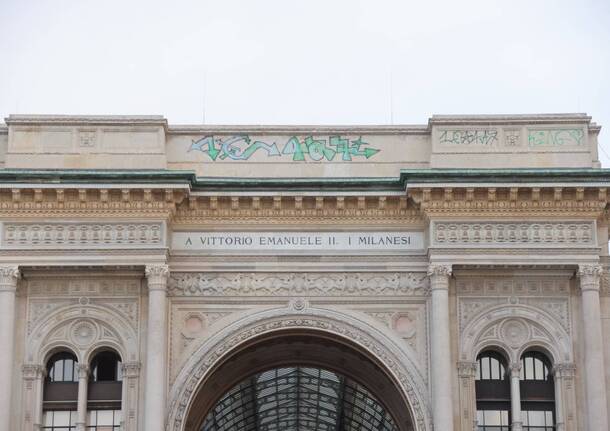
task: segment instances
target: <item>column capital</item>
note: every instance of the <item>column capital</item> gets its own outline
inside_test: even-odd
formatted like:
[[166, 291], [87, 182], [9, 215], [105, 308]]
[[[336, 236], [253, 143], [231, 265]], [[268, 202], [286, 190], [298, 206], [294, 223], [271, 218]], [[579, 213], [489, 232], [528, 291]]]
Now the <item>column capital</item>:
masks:
[[140, 373], [141, 364], [138, 362], [126, 362], [122, 364], [122, 368], [123, 376], [126, 377], [138, 377]]
[[452, 265], [450, 264], [429, 264], [427, 272], [427, 275], [430, 277], [439, 276], [450, 277], [452, 273]]
[[76, 365], [76, 369], [78, 374], [79, 379], [84, 378], [88, 378], [90, 373], [90, 367], [86, 364], [77, 363]]
[[576, 367], [574, 363], [559, 363], [554, 366], [552, 370], [552, 374], [557, 378], [569, 378], [574, 377], [575, 373]]
[[458, 376], [461, 377], [470, 377], [474, 378], [476, 375], [477, 366], [477, 362], [465, 361], [458, 361], [457, 364], [458, 372]]
[[577, 274], [580, 279], [580, 285], [581, 291], [600, 291], [600, 279], [603, 272], [602, 266], [597, 264], [579, 264]]
[[34, 380], [38, 378], [43, 378], [46, 374], [46, 369], [43, 365], [37, 364], [24, 364], [22, 367], [22, 372], [24, 380]]
[[9, 291], [14, 292], [17, 286], [17, 282], [20, 277], [20, 271], [17, 265], [2, 265], [0, 268], [0, 291]]
[[508, 369], [510, 373], [511, 378], [516, 377], [516, 378], [520, 378], [521, 367], [521, 363], [519, 362], [515, 362], [517, 363], [511, 363], [508, 367]]
[[148, 281], [148, 287], [149, 291], [156, 290], [166, 290], [167, 279], [169, 278], [169, 266], [165, 264], [154, 264], [152, 265], [146, 265], [145, 270], [145, 275]]

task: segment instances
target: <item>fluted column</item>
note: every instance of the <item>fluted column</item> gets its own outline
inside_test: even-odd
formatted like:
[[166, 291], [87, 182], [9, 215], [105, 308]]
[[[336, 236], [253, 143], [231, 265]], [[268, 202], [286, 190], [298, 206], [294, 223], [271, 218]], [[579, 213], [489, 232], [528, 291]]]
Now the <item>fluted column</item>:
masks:
[[510, 372], [511, 392], [511, 414], [512, 418], [511, 427], [511, 431], [522, 431], [522, 422], [520, 388], [520, 377], [521, 363], [512, 363], [509, 368]]
[[165, 428], [166, 398], [167, 343], [167, 281], [169, 274], [169, 269], [167, 265], [148, 265], [145, 271], [148, 283], [148, 289], [149, 299], [148, 303], [147, 348], [146, 352], [145, 395], [144, 427], [145, 431], [163, 431]]
[[445, 265], [431, 264], [428, 269], [428, 275], [430, 279], [431, 301], [431, 374], [434, 430], [453, 430], [452, 371], [449, 320], [449, 302], [448, 298], [449, 280], [451, 273], [451, 265]]
[[15, 312], [15, 294], [20, 273], [17, 266], [0, 266], [0, 430], [10, 430], [11, 406], [11, 400], [14, 395], [11, 385], [13, 378], [13, 361]]
[[77, 412], [76, 425], [76, 431], [85, 431], [86, 427], [87, 408], [88, 382], [89, 378], [89, 366], [86, 364], [77, 364], [78, 380]]
[[604, 359], [599, 290], [602, 266], [588, 264], [579, 266], [578, 273], [580, 280], [583, 323], [584, 359], [585, 386], [586, 402], [587, 430], [608, 430], [608, 414], [607, 410]]

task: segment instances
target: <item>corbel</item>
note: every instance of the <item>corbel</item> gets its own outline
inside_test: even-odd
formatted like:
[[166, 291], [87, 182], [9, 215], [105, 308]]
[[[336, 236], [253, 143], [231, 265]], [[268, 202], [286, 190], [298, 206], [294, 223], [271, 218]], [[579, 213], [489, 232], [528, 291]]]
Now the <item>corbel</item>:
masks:
[[509, 200], [513, 202], [517, 201], [518, 197], [518, 190], [520, 190], [516, 187], [511, 187], [509, 190]]
[[532, 201], [539, 201], [540, 199], [540, 188], [538, 187], [533, 187], [531, 191], [531, 197]]
[[496, 188], [491, 187], [489, 188], [488, 189], [488, 200], [492, 202], [495, 202], [496, 200]]
[[281, 208], [281, 196], [273, 196], [273, 209], [276, 210], [280, 210]]
[[108, 202], [109, 192], [109, 190], [107, 189], [101, 189], [100, 191], [99, 189], [100, 197], [100, 201], [103, 202]]
[[426, 203], [430, 201], [431, 200], [432, 192], [431, 188], [426, 188], [422, 189], [422, 203]]
[[320, 210], [323, 208], [324, 202], [324, 198], [320, 196], [316, 196], [318, 197], [315, 197], [315, 208], [316, 210]]
[[303, 209], [303, 197], [301, 196], [296, 196], [294, 199], [294, 201], [295, 209], [300, 211], [301, 210]]
[[189, 196], [188, 199], [188, 205], [190, 210], [193, 210], [197, 208], [197, 197], [195, 196]]
[[408, 204], [408, 200], [406, 196], [400, 196], [399, 199], [399, 209], [407, 209]]
[[235, 210], [234, 211], [239, 209], [239, 197], [237, 196], [233, 196], [230, 198], [231, 202], [231, 210]]
[[366, 207], [366, 197], [364, 196], [358, 196], [357, 199], [357, 209], [360, 210], [364, 210]]
[[454, 201], [453, 200], [453, 188], [445, 188], [444, 191], [444, 200], [448, 202]]
[[174, 195], [173, 190], [169, 189], [166, 189], [165, 192], [165, 201], [168, 203], [172, 203], [173, 201]]
[[563, 196], [563, 188], [561, 187], [555, 187], [554, 190], [554, 200], [557, 201], [561, 201]]
[[580, 187], [578, 188], [576, 188], [576, 200], [578, 201], [582, 201], [584, 198], [584, 188]]
[[122, 189], [121, 192], [121, 198], [123, 202], [129, 202], [130, 200], [131, 194], [130, 189]]
[[152, 200], [152, 190], [150, 189], [144, 189], [144, 201], [147, 202], [151, 202]]
[[87, 190], [85, 189], [78, 189], [78, 198], [80, 203], [85, 203], [87, 200]]
[[21, 189], [11, 189], [12, 197], [12, 201], [15, 203], [20, 203], [21, 201]]
[[42, 189], [35, 189], [34, 192], [34, 201], [37, 203], [41, 203], [43, 199], [43, 196]]
[[380, 210], [384, 210], [386, 206], [386, 198], [385, 196], [382, 196], [378, 197], [378, 209]]
[[62, 189], [56, 189], [56, 197], [57, 201], [62, 203], [65, 201], [65, 197], [64, 190]]
[[599, 188], [598, 193], [598, 200], [603, 202], [607, 202], [607, 189], [605, 188]]
[[336, 199], [336, 206], [337, 210], [344, 210], [345, 206], [345, 198], [342, 196], [338, 196]]
[[218, 206], [218, 197], [216, 196], [211, 196], [210, 199], [210, 209], [215, 210], [217, 210]]
[[261, 206], [260, 203], [260, 197], [252, 197], [252, 209], [255, 210], [259, 210]]
[[470, 202], [474, 200], [474, 188], [470, 187], [466, 189], [466, 201]]

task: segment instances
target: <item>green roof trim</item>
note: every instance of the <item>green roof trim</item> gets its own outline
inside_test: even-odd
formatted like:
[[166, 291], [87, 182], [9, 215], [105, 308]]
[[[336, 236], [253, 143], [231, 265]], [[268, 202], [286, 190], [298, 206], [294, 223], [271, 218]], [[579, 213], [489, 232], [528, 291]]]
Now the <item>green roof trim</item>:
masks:
[[610, 184], [610, 169], [592, 169], [554, 168], [550, 169], [405, 169], [396, 177], [312, 178], [254, 178], [232, 177], [197, 177], [195, 171], [177, 170], [61, 170], [0, 169], [0, 184], [5, 183], [73, 184], [86, 182], [90, 183], [125, 184], [136, 183], [189, 185], [193, 190], [206, 191], [259, 191], [264, 190], [309, 191], [313, 190], [336, 191], [393, 191], [404, 190], [409, 183], [487, 183], [580, 183], [594, 182]]

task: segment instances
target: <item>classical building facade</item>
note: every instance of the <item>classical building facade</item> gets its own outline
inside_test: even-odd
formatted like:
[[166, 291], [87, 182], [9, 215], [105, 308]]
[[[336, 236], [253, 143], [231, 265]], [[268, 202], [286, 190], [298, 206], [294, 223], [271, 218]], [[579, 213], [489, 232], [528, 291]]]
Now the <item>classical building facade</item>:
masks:
[[608, 266], [609, 171], [601, 169], [597, 154], [599, 127], [583, 114], [504, 116], [435, 116], [422, 126], [172, 126], [163, 117], [83, 116], [9, 116], [0, 130], [0, 430], [48, 431], [395, 430], [401, 431], [544, 430], [608, 430], [610, 374], [610, 284]]

